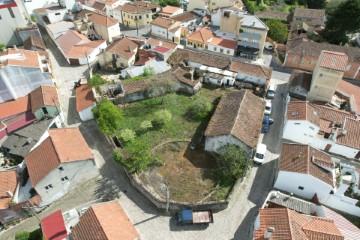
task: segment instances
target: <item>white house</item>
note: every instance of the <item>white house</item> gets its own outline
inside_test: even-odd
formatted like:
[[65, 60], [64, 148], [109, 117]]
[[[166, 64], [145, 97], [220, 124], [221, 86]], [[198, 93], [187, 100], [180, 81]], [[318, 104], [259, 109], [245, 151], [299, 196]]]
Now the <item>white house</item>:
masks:
[[159, 17], [157, 18], [151, 22], [151, 34], [158, 37], [166, 39], [169, 39], [175, 42], [178, 42], [179, 40], [172, 39], [169, 35], [169, 31], [172, 29], [176, 29], [180, 26], [180, 22], [178, 22], [172, 19], [161, 17]]
[[360, 123], [356, 116], [350, 113], [327, 106], [301, 101], [291, 100], [287, 106], [283, 138], [302, 144], [308, 144], [317, 149], [323, 150], [327, 152], [336, 154], [353, 159], [360, 159], [360, 140], [358, 136], [360, 136]]
[[236, 73], [230, 71], [212, 67], [202, 66], [199, 69], [204, 72], [203, 82], [208, 83], [218, 86], [224, 86], [222, 85], [232, 86], [236, 83], [235, 82]]
[[19, 0], [0, 0], [0, 24], [1, 28], [0, 41], [1, 44], [5, 44], [7, 46], [18, 45], [22, 44], [22, 40], [17, 36], [17, 29], [27, 27], [30, 22], [30, 17], [25, 8], [23, 1]]
[[343, 195], [344, 193], [349, 186], [341, 178], [342, 173], [336, 168], [331, 156], [308, 145], [294, 144], [283, 144], [280, 159], [279, 169], [275, 183], [274, 188], [296, 195], [309, 200], [316, 196], [319, 202], [330, 207], [355, 215], [360, 216], [360, 208], [356, 206], [357, 200]]
[[49, 136], [25, 158], [27, 169], [32, 186], [40, 196], [42, 200], [42, 205], [48, 204], [60, 198], [68, 192], [83, 183], [97, 176], [98, 174], [98, 170], [95, 164], [94, 157], [90, 149], [78, 128], [63, 128], [61, 129], [52, 129], [48, 130]]
[[106, 48], [107, 45], [105, 40], [101, 40], [91, 41], [83, 35], [73, 30], [69, 30], [64, 34], [57, 38], [55, 42], [67, 61], [71, 65], [84, 65], [92, 62], [97, 60], [97, 56], [102, 50]]
[[36, 9], [42, 8], [47, 5], [52, 4], [59, 4], [59, 5], [67, 10], [75, 10], [76, 5], [75, 4], [75, 0], [58, 0], [60, 1], [52, 0], [35, 0], [37, 1], [29, 0], [24, 0], [24, 4], [28, 13], [31, 14]]
[[236, 80], [248, 82], [264, 86], [270, 81], [272, 74], [272, 68], [260, 65], [242, 62], [234, 60], [231, 63], [229, 70], [236, 73]]
[[170, 18], [172, 19], [179, 22], [182, 27], [194, 26], [199, 22], [201, 21], [201, 16], [193, 12], [184, 12], [184, 13], [176, 15]]
[[84, 121], [90, 120], [94, 118], [92, 111], [92, 109], [96, 106], [94, 94], [89, 84], [82, 84], [82, 85], [76, 88], [76, 109], [79, 114], [81, 120]]
[[253, 149], [257, 146], [263, 119], [264, 113], [265, 102], [247, 90], [241, 90], [232, 92], [223, 97], [217, 107], [211, 119], [205, 132], [205, 150], [217, 152], [222, 145], [233, 144], [237, 145], [245, 151], [250, 157]]

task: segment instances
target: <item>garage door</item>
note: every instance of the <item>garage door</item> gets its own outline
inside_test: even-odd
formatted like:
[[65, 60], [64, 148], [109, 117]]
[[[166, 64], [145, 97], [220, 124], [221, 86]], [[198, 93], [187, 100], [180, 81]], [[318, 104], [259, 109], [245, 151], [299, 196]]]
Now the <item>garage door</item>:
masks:
[[70, 61], [70, 65], [80, 65], [79, 60], [80, 59], [69, 59]]

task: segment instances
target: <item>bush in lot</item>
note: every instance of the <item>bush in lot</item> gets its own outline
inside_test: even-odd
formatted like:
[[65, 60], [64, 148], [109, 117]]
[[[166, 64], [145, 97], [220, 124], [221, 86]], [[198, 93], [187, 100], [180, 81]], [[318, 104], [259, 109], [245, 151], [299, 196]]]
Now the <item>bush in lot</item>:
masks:
[[113, 135], [115, 132], [120, 126], [123, 119], [123, 115], [121, 110], [109, 100], [107, 99], [102, 99], [92, 111], [100, 129], [105, 135]]
[[121, 130], [119, 135], [122, 141], [127, 142], [132, 142], [135, 138], [135, 132], [133, 130], [129, 129], [125, 129]]
[[30, 233], [25, 231], [24, 232], [20, 232], [15, 235], [15, 240], [28, 240], [30, 237]]
[[211, 111], [212, 110], [212, 106], [210, 102], [200, 100], [195, 102], [188, 108], [189, 113], [194, 120], [201, 120], [207, 117]]
[[171, 121], [172, 117], [171, 112], [169, 110], [165, 109], [161, 110], [160, 110], [156, 112], [155, 112], [153, 121], [152, 121], [154, 125], [161, 126], [165, 125]]
[[95, 87], [103, 84], [107, 82], [98, 74], [94, 74], [96, 75], [93, 75], [93, 77], [89, 79], [89, 83], [91, 87]]
[[145, 131], [152, 128], [153, 127], [151, 121], [146, 120], [142, 122], [141, 121], [140, 128], [142, 131]]

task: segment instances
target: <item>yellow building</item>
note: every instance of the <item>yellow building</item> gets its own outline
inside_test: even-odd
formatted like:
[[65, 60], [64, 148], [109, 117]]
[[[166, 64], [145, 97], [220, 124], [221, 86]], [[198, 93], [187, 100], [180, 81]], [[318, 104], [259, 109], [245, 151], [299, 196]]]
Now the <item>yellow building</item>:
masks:
[[127, 27], [135, 29], [140, 28], [144, 26], [149, 25], [153, 19], [153, 14], [158, 13], [156, 12], [160, 11], [160, 6], [158, 5], [145, 2], [136, 2], [132, 3], [128, 3], [121, 6], [116, 7], [113, 11], [113, 15], [119, 22]]

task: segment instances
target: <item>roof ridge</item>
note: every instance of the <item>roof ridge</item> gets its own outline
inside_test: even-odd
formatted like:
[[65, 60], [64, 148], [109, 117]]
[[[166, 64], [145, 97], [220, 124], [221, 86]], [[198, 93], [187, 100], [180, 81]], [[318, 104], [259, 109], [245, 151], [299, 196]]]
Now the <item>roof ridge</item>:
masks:
[[60, 159], [59, 153], [57, 148], [54, 143], [52, 138], [50, 132], [55, 131], [57, 130], [53, 129], [48, 129], [49, 135], [49, 137], [51, 141], [50, 141], [52, 145], [53, 146], [56, 153], [56, 155], [58, 159], [57, 159], [59, 163], [62, 163]]
[[[235, 120], [233, 125], [232, 126], [230, 133], [231, 134], [233, 135], [233, 131], [237, 121], [239, 117], [239, 113], [241, 109], [242, 105], [242, 104], [244, 101], [245, 96], [248, 91], [246, 90], [244, 90], [244, 93], [241, 100], [238, 109], [237, 107], [237, 112]], [[239, 93], [241, 92], [240, 90]]]
[[290, 235], [291, 239], [293, 239], [293, 234], [294, 236], [293, 230], [292, 223], [290, 219], [291, 218], [290, 213], [291, 213], [289, 208], [286, 208], [287, 212], [286, 210], [288, 225], [289, 223]]

